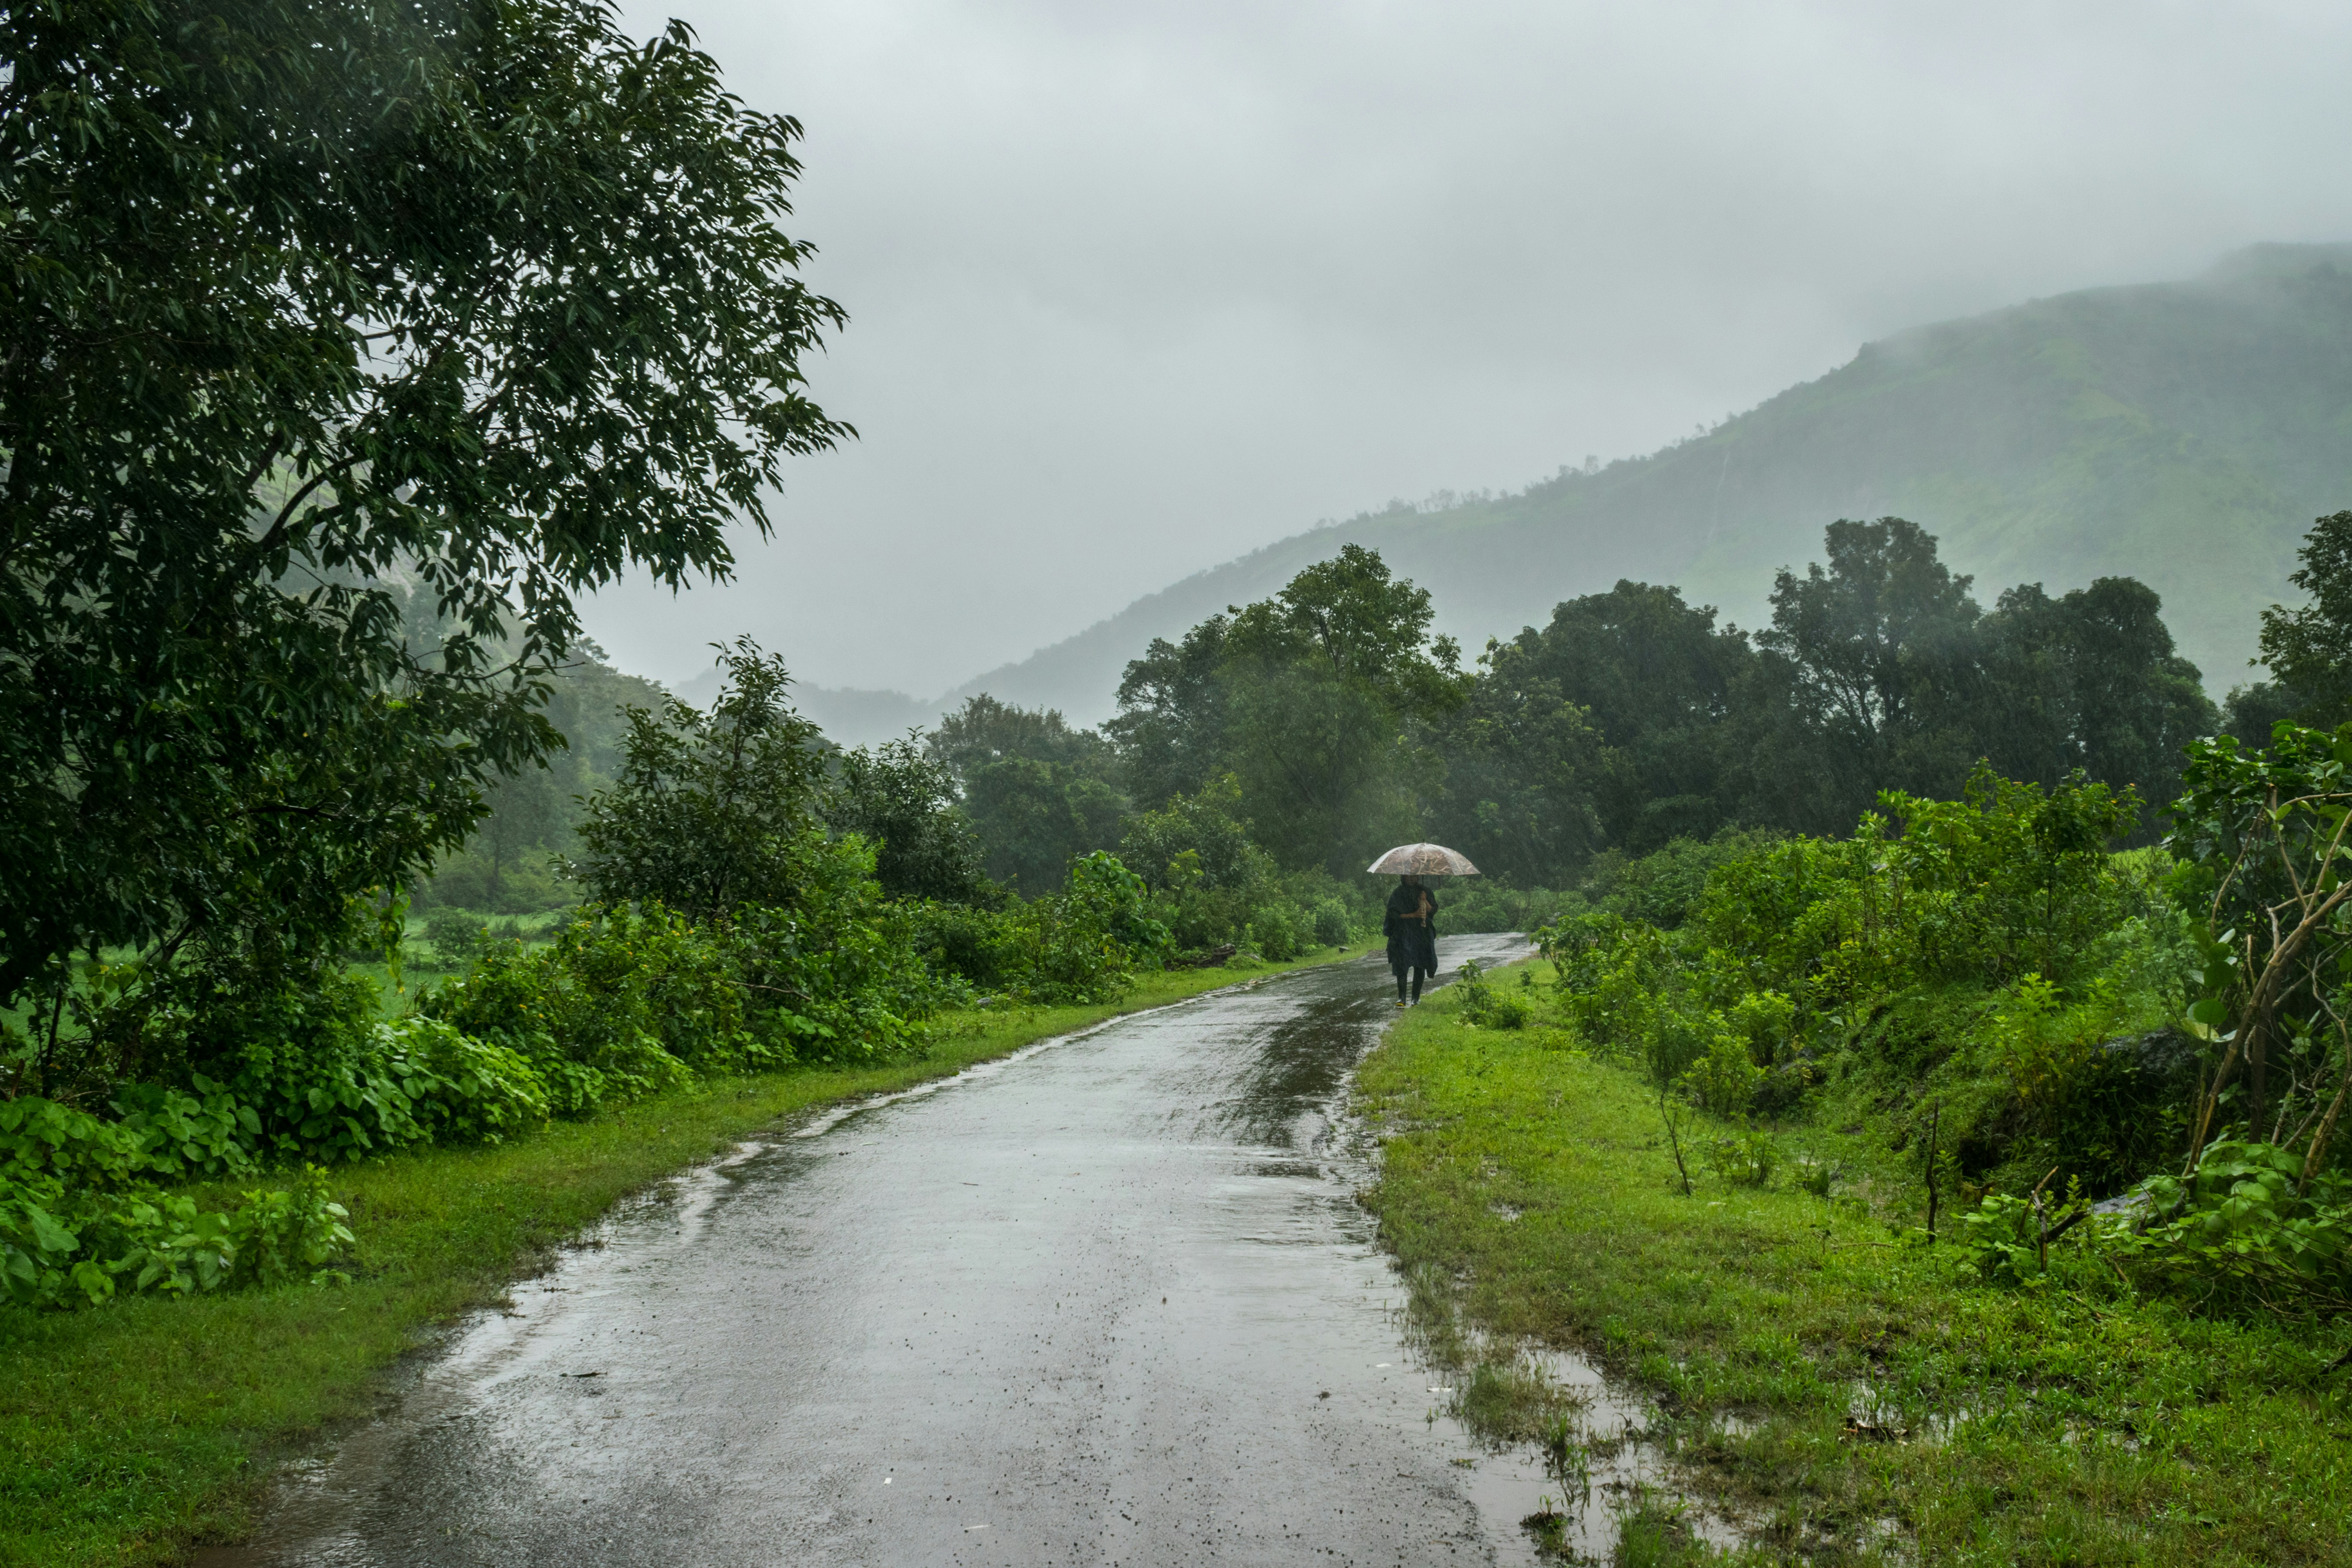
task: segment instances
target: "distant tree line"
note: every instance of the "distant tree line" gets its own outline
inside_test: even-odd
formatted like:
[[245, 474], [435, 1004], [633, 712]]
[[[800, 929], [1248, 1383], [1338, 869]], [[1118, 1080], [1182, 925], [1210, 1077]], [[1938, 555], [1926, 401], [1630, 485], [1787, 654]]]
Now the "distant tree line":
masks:
[[[976, 832], [989, 876], [1022, 886], [1051, 885], [1070, 858], [1094, 848], [1145, 850], [1136, 833], [1158, 816], [1221, 802], [1280, 868], [1349, 876], [1385, 844], [1424, 836], [1460, 847], [1490, 873], [1522, 886], [1572, 886], [1597, 855], [1629, 857], [1737, 827], [1820, 834], [1844, 831], [1883, 790], [1954, 799], [1979, 761], [2007, 777], [2052, 786], [2074, 774], [2137, 794], [2138, 840], [2151, 840], [2179, 787], [2188, 742], [2222, 730], [2260, 744], [2275, 717], [2323, 722], [2351, 710], [2352, 513], [2319, 521], [2295, 578], [2313, 604], [2265, 616], [2262, 648], [2274, 679], [2239, 689], [2218, 710], [2165, 626], [2158, 594], [2131, 577], [2106, 577], [2055, 595], [2036, 583], [2010, 587], [1988, 609], [1939, 558], [1934, 535], [1899, 517], [1830, 524], [1822, 561], [1775, 575], [1769, 625], [1749, 633], [1665, 585], [1629, 582], [1559, 605], [1548, 624], [1489, 644], [1472, 666], [1431, 628], [1429, 595], [1358, 545], [1307, 570], [1273, 598], [1207, 618], [1178, 639], [1157, 639], [1126, 669], [1116, 717], [1097, 732], [979, 696], [923, 741]], [[1166, 872], [1144, 858], [1134, 868], [1158, 882]]]

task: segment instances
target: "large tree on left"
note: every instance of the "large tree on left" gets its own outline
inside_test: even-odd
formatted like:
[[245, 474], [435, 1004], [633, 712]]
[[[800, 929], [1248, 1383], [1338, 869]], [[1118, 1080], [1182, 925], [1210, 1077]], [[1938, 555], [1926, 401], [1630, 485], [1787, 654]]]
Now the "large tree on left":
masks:
[[577, 633], [574, 595], [636, 567], [670, 584], [729, 570], [728, 523], [769, 530], [762, 501], [783, 459], [849, 435], [806, 397], [801, 365], [842, 313], [797, 278], [807, 247], [782, 233], [799, 125], [742, 107], [682, 26], [639, 44], [602, 6], [562, 0], [39, 0], [0, 11], [0, 1006], [44, 984], [71, 952], [122, 944], [165, 955], [194, 942], [260, 961], [310, 962], [342, 936], [353, 895], [410, 877], [477, 819], [482, 782], [541, 759], [559, 741], [538, 713], [545, 672]]

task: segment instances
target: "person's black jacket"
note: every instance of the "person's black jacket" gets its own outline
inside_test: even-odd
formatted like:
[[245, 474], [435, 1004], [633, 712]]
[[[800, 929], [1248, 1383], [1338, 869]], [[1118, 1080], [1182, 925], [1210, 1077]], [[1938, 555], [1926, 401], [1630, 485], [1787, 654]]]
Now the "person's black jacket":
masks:
[[[1439, 904], [1433, 891], [1426, 887], [1413, 888], [1400, 883], [1387, 900], [1383, 928], [1390, 964], [1394, 970], [1417, 967], [1433, 973], [1436, 969], [1434, 915]], [[1425, 920], [1412, 919], [1420, 900], [1426, 897], [1431, 915]]]

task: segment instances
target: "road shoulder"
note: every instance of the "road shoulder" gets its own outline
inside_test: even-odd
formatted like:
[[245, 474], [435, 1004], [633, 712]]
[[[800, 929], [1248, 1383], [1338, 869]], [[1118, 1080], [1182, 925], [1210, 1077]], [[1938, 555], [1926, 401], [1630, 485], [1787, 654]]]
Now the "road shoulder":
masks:
[[[1359, 1074], [1359, 1108], [1384, 1136], [1383, 1173], [1368, 1200], [1408, 1278], [1441, 1282], [1438, 1314], [1459, 1313], [1465, 1344], [1532, 1342], [1583, 1353], [1655, 1410], [1651, 1434], [1696, 1495], [1741, 1522], [1758, 1560], [2313, 1563], [2343, 1561], [2340, 1522], [2352, 1500], [2352, 1413], [2342, 1372], [2321, 1377], [2325, 1344], [2281, 1324], [2200, 1319], [2159, 1300], [1990, 1286], [1964, 1268], [1948, 1243], [1932, 1252], [1865, 1205], [1797, 1189], [1785, 1175], [1763, 1187], [1732, 1184], [1709, 1171], [1702, 1151], [1736, 1130], [1692, 1114], [1682, 1135], [1696, 1192], [1683, 1196], [1653, 1089], [1629, 1067], [1580, 1051], [1535, 985], [1535, 1026], [1505, 1030], [1467, 1025], [1455, 986], [1401, 1017]], [[1709, 1561], [1717, 1554], [1676, 1529], [1670, 1499], [1626, 1499], [1629, 1561]], [[1797, 1124], [1772, 1129], [1785, 1173], [1813, 1132]]]

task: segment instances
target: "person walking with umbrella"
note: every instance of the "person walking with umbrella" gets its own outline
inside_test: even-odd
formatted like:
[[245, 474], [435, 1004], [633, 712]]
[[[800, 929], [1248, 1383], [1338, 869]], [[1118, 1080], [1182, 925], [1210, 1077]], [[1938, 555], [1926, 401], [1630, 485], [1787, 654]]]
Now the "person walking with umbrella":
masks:
[[1389, 962], [1397, 982], [1399, 1008], [1418, 1003], [1424, 982], [1434, 974], [1437, 965], [1434, 918], [1439, 905], [1425, 879], [1433, 875], [1476, 875], [1476, 868], [1464, 857], [1441, 846], [1420, 844], [1393, 848], [1368, 868], [1373, 873], [1397, 872], [1401, 879], [1387, 900], [1383, 926]]

